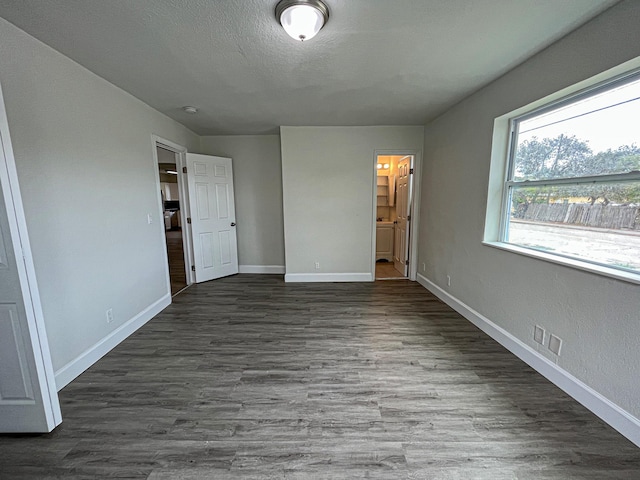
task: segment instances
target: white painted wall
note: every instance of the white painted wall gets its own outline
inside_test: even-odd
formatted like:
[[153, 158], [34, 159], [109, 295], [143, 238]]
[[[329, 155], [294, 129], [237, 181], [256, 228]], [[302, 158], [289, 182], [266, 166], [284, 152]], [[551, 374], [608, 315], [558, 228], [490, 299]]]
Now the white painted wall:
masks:
[[[376, 150], [410, 150], [421, 151], [423, 144], [423, 126], [390, 127], [374, 126], [370, 127], [281, 127], [281, 139], [285, 244], [287, 275], [344, 274], [357, 276], [348, 279], [364, 279], [372, 274], [372, 261], [373, 197]], [[320, 262], [320, 270], [315, 270], [315, 262]]]
[[[478, 92], [426, 126], [425, 136], [420, 233], [419, 264], [426, 263], [426, 271], [420, 270], [421, 274], [531, 347], [536, 346], [532, 338], [534, 325], [538, 323], [564, 340], [559, 366], [635, 416], [640, 418], [640, 383], [637, 378], [640, 367], [640, 287], [635, 285], [531, 258], [521, 256], [482, 245], [490, 161], [493, 120], [497, 117], [640, 55], [640, 3], [631, 1], [621, 3]], [[446, 275], [451, 275], [451, 286], [447, 288]]]
[[204, 154], [233, 158], [235, 198], [237, 225], [239, 263], [242, 271], [260, 270], [271, 273], [284, 272], [284, 244], [282, 194], [282, 180], [279, 135], [241, 135], [237, 136], [207, 136], [201, 138], [201, 149]]
[[[163, 300], [168, 301], [164, 259], [164, 246], [160, 234], [163, 224], [158, 212], [157, 168], [153, 160], [152, 133], [198, 151], [199, 139], [195, 134], [8, 23], [0, 18], [0, 74], [23, 200], [54, 368], [58, 371], [113, 335], [117, 329], [153, 304]], [[107, 308], [113, 308], [114, 322], [107, 324], [105, 315]], [[147, 213], [152, 213], [153, 224], [147, 224]]]
[[175, 153], [167, 150], [163, 148], [157, 147], [156, 152], [157, 150], [158, 163], [166, 163], [175, 164], [176, 162]]

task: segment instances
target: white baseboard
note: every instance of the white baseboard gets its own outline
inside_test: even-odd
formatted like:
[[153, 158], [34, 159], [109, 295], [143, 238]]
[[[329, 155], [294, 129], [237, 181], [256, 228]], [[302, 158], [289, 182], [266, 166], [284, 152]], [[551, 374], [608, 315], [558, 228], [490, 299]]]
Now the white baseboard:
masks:
[[285, 274], [285, 282], [364, 282], [374, 281], [372, 273], [314, 273], [306, 273], [302, 274]]
[[420, 284], [487, 334], [576, 400], [635, 444], [640, 447], [640, 420], [581, 381], [537, 352], [532, 348], [464, 303], [453, 296], [422, 275], [418, 274], [417, 279]]
[[254, 274], [285, 274], [285, 266], [281, 265], [239, 265], [239, 273]]
[[55, 372], [55, 380], [58, 392], [133, 333], [159, 313], [171, 303], [171, 296], [168, 294], [146, 308], [134, 317], [122, 325], [74, 359]]

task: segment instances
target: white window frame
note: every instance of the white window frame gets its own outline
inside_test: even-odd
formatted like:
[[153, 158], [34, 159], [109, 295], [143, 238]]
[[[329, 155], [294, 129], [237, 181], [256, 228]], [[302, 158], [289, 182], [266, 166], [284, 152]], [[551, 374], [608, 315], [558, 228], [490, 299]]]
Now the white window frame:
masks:
[[640, 172], [594, 176], [522, 181], [513, 181], [518, 126], [520, 122], [543, 113], [597, 94], [635, 80], [640, 79], [640, 58], [634, 60], [549, 96], [495, 119], [493, 137], [491, 168], [483, 244], [522, 255], [606, 276], [640, 285], [640, 272], [557, 253], [551, 253], [531, 247], [527, 247], [507, 242], [508, 229], [512, 192], [519, 186], [534, 187], [562, 185], [640, 181]]

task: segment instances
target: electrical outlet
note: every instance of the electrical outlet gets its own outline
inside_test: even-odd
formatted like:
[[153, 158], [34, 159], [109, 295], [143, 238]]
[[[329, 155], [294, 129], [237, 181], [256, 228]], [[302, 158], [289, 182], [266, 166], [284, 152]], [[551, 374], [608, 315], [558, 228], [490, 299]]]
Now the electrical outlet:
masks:
[[320, 264], [319, 262], [315, 262], [315, 269], [318, 270], [320, 269]]
[[534, 341], [542, 345], [544, 345], [545, 341], [545, 333], [546, 335], [545, 329], [537, 325], [534, 328]]
[[153, 222], [153, 218], [151, 213], [148, 213], [147, 216], [147, 220], [148, 224], [152, 224]]
[[422, 263], [422, 271], [425, 272], [426, 270], [426, 263]]
[[562, 345], [562, 339], [552, 334], [550, 336], [548, 348], [551, 352], [559, 356], [560, 354], [561, 349]]
[[447, 286], [451, 286], [451, 276], [449, 275], [447, 275]]
[[113, 320], [113, 312], [112, 308], [109, 308], [106, 312], [105, 314], [107, 323], [111, 323]]

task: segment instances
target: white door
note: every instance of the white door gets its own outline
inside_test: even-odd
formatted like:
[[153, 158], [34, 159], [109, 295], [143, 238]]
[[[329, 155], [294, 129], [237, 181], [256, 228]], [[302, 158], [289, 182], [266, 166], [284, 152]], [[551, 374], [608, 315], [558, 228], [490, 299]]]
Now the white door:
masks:
[[31, 256], [13, 156], [2, 96], [0, 91], [0, 395], [0, 432], [49, 432], [62, 421], [53, 371]]
[[232, 163], [232, 159], [196, 154], [186, 154], [189, 197], [196, 283], [202, 282], [238, 273], [237, 237], [236, 232]]
[[411, 164], [412, 157], [404, 157], [404, 158], [398, 162], [398, 170], [396, 192], [396, 211], [395, 228], [394, 251], [394, 268], [406, 277], [408, 273], [409, 239], [410, 219], [411, 189]]

